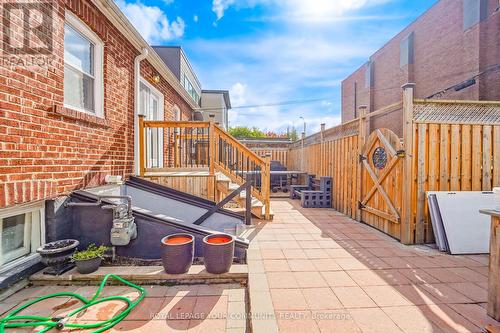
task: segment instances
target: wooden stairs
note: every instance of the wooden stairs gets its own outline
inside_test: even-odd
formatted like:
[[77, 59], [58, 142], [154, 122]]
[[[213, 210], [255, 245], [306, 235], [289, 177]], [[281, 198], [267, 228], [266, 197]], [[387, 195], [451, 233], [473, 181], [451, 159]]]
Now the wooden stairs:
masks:
[[[206, 182], [207, 198], [227, 207], [230, 200], [245, 209], [246, 219], [250, 220], [250, 212], [258, 219], [271, 219], [270, 204], [270, 156], [260, 157], [216, 124], [212, 118], [209, 122], [195, 121], [146, 121], [143, 116], [139, 116], [139, 173], [141, 177], [150, 176], [152, 180], [159, 173], [183, 170], [207, 170], [206, 178], [210, 176], [210, 180]], [[149, 134], [154, 129], [163, 129], [164, 133], [163, 152], [161, 167], [153, 167], [155, 153], [159, 156], [158, 152], [154, 151], [148, 152], [148, 142], [152, 140]], [[190, 193], [197, 187], [192, 180], [184, 180], [189, 189], [184, 191]], [[247, 210], [245, 206], [248, 194], [251, 198], [251, 209]], [[250, 193], [245, 193], [247, 188]], [[238, 189], [238, 194], [234, 191]]]
[[[216, 186], [217, 192], [220, 196], [219, 201], [228, 195], [239, 187], [240, 185], [231, 181], [232, 180], [220, 172], [216, 172]], [[252, 197], [251, 204], [251, 212], [253, 216], [259, 219], [265, 219], [265, 205], [261, 201], [254, 197]], [[246, 191], [244, 190], [237, 195], [233, 201], [240, 207], [238, 208], [227, 208], [234, 211], [243, 211], [246, 207]], [[273, 217], [273, 213], [271, 209], [270, 218], [271, 220]]]

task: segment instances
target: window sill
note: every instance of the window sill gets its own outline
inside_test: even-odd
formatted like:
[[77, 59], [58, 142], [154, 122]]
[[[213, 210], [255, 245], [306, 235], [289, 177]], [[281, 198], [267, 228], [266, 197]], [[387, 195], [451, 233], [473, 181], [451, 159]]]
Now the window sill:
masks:
[[59, 105], [55, 105], [53, 108], [53, 112], [58, 115], [60, 115], [66, 118], [82, 121], [91, 124], [97, 125], [103, 127], [110, 127], [109, 121], [103, 118], [87, 113]]

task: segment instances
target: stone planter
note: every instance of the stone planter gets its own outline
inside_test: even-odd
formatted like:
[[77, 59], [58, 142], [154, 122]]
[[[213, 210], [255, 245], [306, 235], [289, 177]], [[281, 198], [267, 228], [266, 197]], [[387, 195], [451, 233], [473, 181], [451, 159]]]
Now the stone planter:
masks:
[[100, 266], [102, 259], [101, 257], [95, 257], [97, 258], [93, 258], [84, 260], [75, 260], [77, 271], [82, 274], [88, 274], [97, 271], [97, 270]]
[[161, 241], [161, 255], [163, 266], [166, 272], [170, 274], [182, 274], [187, 272], [192, 265], [194, 254], [194, 236], [189, 234], [180, 233], [166, 236]]
[[41, 262], [50, 268], [43, 273], [53, 275], [58, 275], [63, 273], [74, 267], [74, 265], [71, 261], [71, 257], [75, 251], [77, 246], [79, 245], [79, 241], [74, 239], [65, 239], [52, 242], [45, 244], [37, 249], [37, 253], [41, 254]]
[[233, 236], [226, 234], [214, 234], [204, 237], [203, 242], [203, 251], [205, 267], [208, 273], [219, 274], [226, 273], [229, 271], [233, 261], [235, 245], [234, 238]]

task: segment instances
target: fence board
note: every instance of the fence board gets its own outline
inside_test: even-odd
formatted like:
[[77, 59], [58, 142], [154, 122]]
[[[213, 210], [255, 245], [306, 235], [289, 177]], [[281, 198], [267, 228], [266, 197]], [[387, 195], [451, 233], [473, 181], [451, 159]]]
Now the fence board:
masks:
[[472, 177], [472, 191], [480, 191], [482, 184], [482, 173], [481, 169], [482, 163], [482, 142], [481, 138], [482, 126], [478, 125], [474, 125], [472, 128], [472, 173], [471, 171]]
[[461, 148], [461, 191], [470, 191], [472, 188], [472, 180], [471, 176], [472, 166], [472, 155], [471, 132], [471, 125], [462, 125], [462, 136], [461, 141], [462, 139]]
[[496, 187], [500, 186], [500, 126], [494, 126], [493, 131], [493, 168], [492, 187]]
[[487, 125], [483, 127], [483, 138], [482, 147], [483, 151], [482, 156], [482, 190], [491, 190], [491, 162], [492, 158], [491, 153], [492, 135], [491, 130], [491, 126]]

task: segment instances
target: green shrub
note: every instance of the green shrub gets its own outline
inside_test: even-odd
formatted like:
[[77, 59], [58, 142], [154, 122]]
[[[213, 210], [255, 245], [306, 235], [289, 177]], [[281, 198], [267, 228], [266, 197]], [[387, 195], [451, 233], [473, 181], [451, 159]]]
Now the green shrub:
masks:
[[75, 260], [86, 260], [104, 256], [102, 255], [110, 248], [102, 245], [98, 247], [94, 244], [90, 244], [85, 250], [77, 251], [72, 255], [72, 259]]

